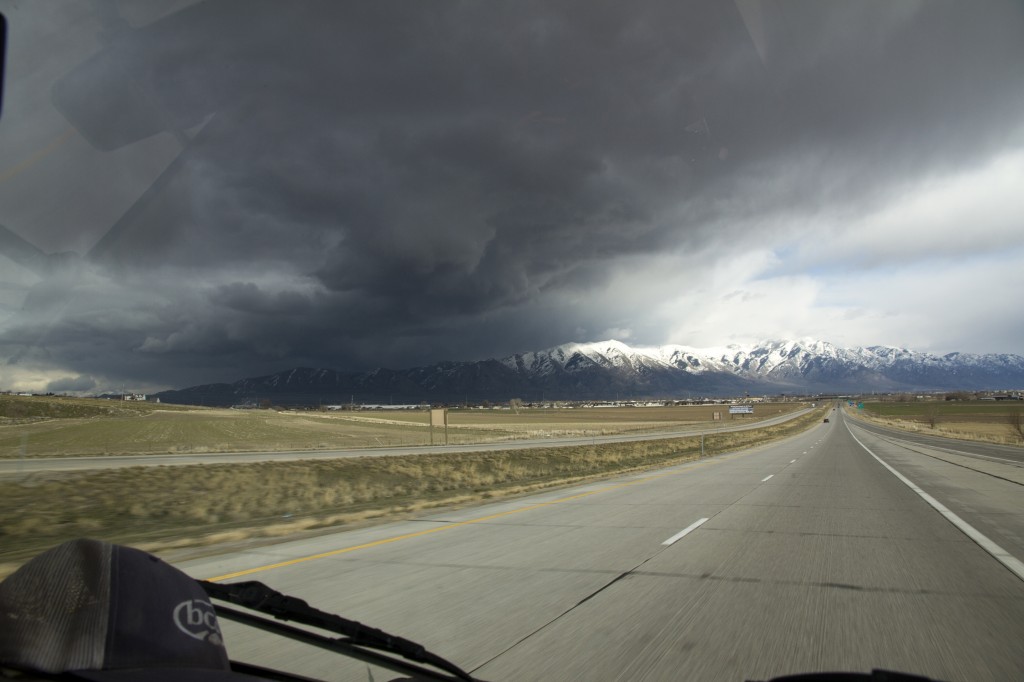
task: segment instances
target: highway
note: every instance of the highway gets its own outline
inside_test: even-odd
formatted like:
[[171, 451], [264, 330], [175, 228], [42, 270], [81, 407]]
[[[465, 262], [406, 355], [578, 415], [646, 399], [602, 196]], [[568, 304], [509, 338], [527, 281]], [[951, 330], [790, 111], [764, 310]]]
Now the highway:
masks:
[[[1024, 680], [1024, 490], [1011, 464], [988, 462], [1006, 477], [947, 462], [871, 433], [836, 412], [833, 421], [781, 442], [657, 471], [470, 508], [426, 514], [420, 518], [181, 562], [179, 566], [195, 577], [229, 581], [257, 579], [318, 607], [411, 638], [487, 680], [748, 680], [801, 672], [887, 668], [948, 680]], [[325, 679], [386, 680], [397, 676], [338, 656], [229, 624], [224, 628], [228, 649], [235, 658]]]
[[803, 415], [813, 408], [806, 408], [783, 415], [755, 421], [730, 421], [717, 424], [689, 424], [677, 429], [641, 434], [632, 433], [604, 436], [510, 440], [479, 444], [389, 447], [319, 450], [184, 454], [164, 454], [58, 457], [29, 457], [13, 459], [0, 459], [0, 477], [20, 476], [32, 473], [64, 471], [75, 471], [146, 466], [179, 466], [205, 464], [235, 464], [274, 461], [429, 454], [479, 452], [653, 440], [659, 440], [713, 433], [754, 429], [785, 422]]

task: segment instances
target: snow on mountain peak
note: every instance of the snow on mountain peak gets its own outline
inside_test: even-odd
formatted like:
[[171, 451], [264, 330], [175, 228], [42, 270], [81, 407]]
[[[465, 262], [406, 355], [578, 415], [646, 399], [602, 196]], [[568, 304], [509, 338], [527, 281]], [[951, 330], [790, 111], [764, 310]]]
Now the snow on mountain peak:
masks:
[[744, 392], [785, 393], [932, 390], [1018, 390], [1024, 386], [1024, 359], [1021, 355], [950, 353], [941, 356], [888, 346], [844, 348], [812, 337], [701, 349], [678, 345], [634, 347], [613, 339], [587, 343], [571, 343], [485, 362], [448, 362], [406, 370], [377, 369], [363, 374], [301, 368], [226, 384], [214, 384], [167, 392], [170, 402], [204, 402], [217, 399], [228, 405], [266, 395], [297, 401], [350, 399], [354, 396], [385, 398], [402, 391], [409, 400], [464, 400], [469, 393], [503, 400], [511, 396], [569, 399], [607, 398], [612, 395], [651, 397], [690, 395], [738, 395]]
[[753, 381], [765, 381], [796, 385], [810, 380], [826, 382], [835, 377], [845, 378], [874, 373], [896, 373], [902, 376], [923, 376], [928, 372], [948, 372], [959, 366], [986, 367], [1004, 367], [1010, 371], [1024, 371], [1024, 359], [1017, 356], [975, 356], [968, 354], [950, 354], [941, 357], [900, 348], [880, 346], [844, 348], [816, 338], [804, 337], [797, 339], [775, 339], [747, 345], [733, 344], [721, 347], [701, 348], [678, 345], [633, 347], [614, 339], [592, 342], [573, 342], [538, 351], [510, 356], [500, 362], [522, 374], [546, 376], [559, 373], [572, 374], [598, 368], [639, 373], [682, 371], [694, 376], [714, 371]]

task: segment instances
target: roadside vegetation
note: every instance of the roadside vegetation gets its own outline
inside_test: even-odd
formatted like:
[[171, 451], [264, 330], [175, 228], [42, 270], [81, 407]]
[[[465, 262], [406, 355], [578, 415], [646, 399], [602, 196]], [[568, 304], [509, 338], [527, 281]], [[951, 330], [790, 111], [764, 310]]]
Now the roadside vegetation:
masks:
[[1024, 404], [1017, 400], [997, 401], [963, 400], [916, 400], [888, 402], [865, 402], [862, 416], [878, 423], [907, 430], [969, 440], [1015, 445], [1024, 445]]
[[[138, 545], [154, 550], [281, 536], [416, 513], [428, 508], [466, 504], [696, 459], [702, 455], [700, 435], [667, 440], [572, 446], [480, 453], [369, 457], [263, 463], [129, 468], [27, 475], [17, 480], [0, 480], [0, 559], [9, 567], [49, 546], [69, 538], [89, 536]], [[796, 434], [818, 423], [829, 407], [824, 407], [783, 424], [750, 430], [706, 435], [703, 447], [706, 456], [750, 447]]]

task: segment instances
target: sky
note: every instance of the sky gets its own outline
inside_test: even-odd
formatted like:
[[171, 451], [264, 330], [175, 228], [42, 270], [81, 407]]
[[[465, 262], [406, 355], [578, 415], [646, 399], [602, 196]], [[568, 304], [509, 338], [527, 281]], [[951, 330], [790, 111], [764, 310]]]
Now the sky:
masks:
[[299, 366], [359, 370], [500, 357], [566, 343], [616, 339], [628, 344], [709, 347], [812, 336], [842, 346], [894, 345], [923, 352], [1024, 353], [1024, 4], [1014, 0], [891, 0], [833, 4], [809, 0], [395, 2], [119, 1], [0, 0], [10, 28], [0, 130], [0, 389], [67, 392], [148, 391], [257, 376]]

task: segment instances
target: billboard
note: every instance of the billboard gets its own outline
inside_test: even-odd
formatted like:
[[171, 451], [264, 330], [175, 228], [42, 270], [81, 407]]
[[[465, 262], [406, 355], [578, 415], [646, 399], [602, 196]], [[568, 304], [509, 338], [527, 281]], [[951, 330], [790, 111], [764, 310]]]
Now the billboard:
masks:
[[753, 405], [729, 405], [729, 414], [753, 414], [754, 410]]

